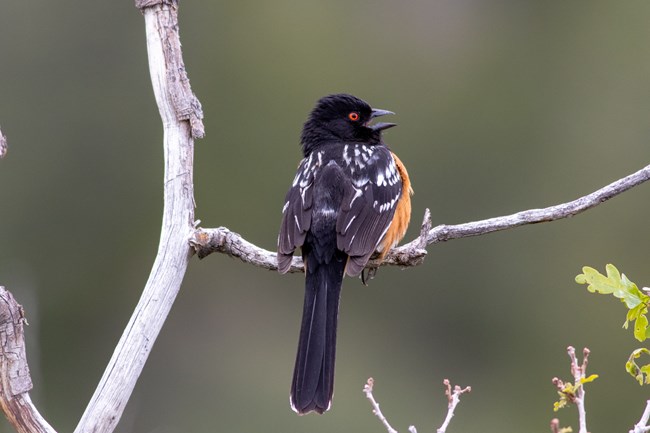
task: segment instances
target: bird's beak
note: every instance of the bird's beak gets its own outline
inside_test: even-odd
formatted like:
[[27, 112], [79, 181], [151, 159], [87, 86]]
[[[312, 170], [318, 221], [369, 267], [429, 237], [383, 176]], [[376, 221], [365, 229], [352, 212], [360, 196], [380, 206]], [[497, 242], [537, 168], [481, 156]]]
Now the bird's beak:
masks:
[[[390, 128], [397, 125], [394, 123], [383, 122], [379, 122], [372, 125], [367, 126], [371, 129], [375, 131], [379, 131]], [[396, 113], [387, 110], [377, 109], [372, 109], [371, 115], [371, 119], [382, 116], [391, 114], [391, 115]]]

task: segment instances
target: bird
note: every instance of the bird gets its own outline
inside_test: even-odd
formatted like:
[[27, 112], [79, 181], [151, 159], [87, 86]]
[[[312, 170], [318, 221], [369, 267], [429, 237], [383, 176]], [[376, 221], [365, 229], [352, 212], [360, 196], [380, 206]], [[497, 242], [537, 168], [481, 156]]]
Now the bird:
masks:
[[323, 413], [330, 409], [333, 395], [337, 324], [340, 294], [344, 275], [355, 277], [360, 276], [373, 254], [381, 260], [404, 236], [410, 220], [412, 186], [405, 166], [383, 141], [381, 132], [397, 124], [373, 121], [378, 117], [395, 113], [387, 110], [373, 108], [363, 100], [349, 94], [331, 94], [319, 99], [304, 124], [300, 138], [303, 156], [284, 202], [277, 249], [278, 271], [284, 274], [290, 269], [295, 249], [301, 248], [305, 274], [305, 294], [301, 326], [290, 395], [290, 403], [293, 410], [300, 415], [312, 412]]

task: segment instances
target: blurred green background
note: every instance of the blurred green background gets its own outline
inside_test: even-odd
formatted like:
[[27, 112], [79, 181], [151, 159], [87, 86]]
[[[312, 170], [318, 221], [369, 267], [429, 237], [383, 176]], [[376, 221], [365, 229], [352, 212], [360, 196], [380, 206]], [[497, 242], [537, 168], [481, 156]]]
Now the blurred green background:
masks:
[[[380, 1], [241, 1], [180, 3], [181, 38], [192, 87], [204, 106], [207, 137], [196, 143], [196, 215], [205, 227], [227, 226], [260, 246], [274, 249], [283, 199], [299, 159], [298, 136], [306, 115], [320, 96], [345, 90], [393, 112], [399, 127], [386, 132], [386, 140], [408, 166], [414, 185], [414, 220], [407, 239], [415, 237], [425, 207], [431, 207], [434, 224], [467, 222], [572, 200], [648, 164], [650, 128], [650, 3], [641, 0], [552, 2], [492, 0]], [[474, 387], [459, 408], [448, 432], [498, 432], [547, 431], [552, 416], [577, 429], [575, 408], [553, 414], [553, 375], [569, 379], [567, 344], [592, 349], [590, 371], [601, 376], [587, 391], [590, 431], [625, 431], [638, 421], [648, 395], [622, 368], [630, 351], [639, 345], [621, 326], [626, 309], [613, 300], [589, 294], [572, 280], [585, 263], [599, 268], [611, 261], [641, 286], [650, 284], [647, 220], [650, 185], [643, 185], [575, 218], [431, 246], [425, 265], [412, 269], [383, 268], [368, 288], [352, 278], [345, 281], [340, 316], [336, 390], [333, 409], [324, 416], [297, 417], [289, 408], [288, 396], [302, 305], [303, 276], [265, 272], [219, 254], [192, 261], [179, 297], [147, 363], [117, 432], [384, 432], [361, 391], [368, 376], [376, 378], [375, 394], [394, 427], [434, 431], [447, 413], [441, 380]], [[162, 204], [162, 130], [149, 80], [143, 20], [131, 1], [5, 1], [0, 8], [0, 123], [11, 148], [0, 164], [0, 280], [28, 310], [28, 356], [35, 384], [32, 397], [57, 431], [72, 431], [86, 406], [144, 285], [157, 248]], [[12, 431], [2, 419], [0, 432]]]

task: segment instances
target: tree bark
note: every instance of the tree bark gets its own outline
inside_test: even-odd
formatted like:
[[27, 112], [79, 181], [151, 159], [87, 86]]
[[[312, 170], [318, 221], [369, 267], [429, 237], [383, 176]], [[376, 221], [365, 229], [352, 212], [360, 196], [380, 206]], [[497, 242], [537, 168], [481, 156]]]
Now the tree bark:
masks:
[[9, 421], [19, 433], [55, 433], [54, 429], [45, 421], [31, 401], [28, 393], [32, 388], [32, 383], [27, 362], [25, 349], [23, 324], [26, 322], [22, 306], [18, 304], [11, 293], [0, 285], [0, 405]]
[[181, 54], [176, 1], [152, 2], [137, 1], [135, 5], [141, 7], [144, 14], [151, 81], [164, 128], [164, 152], [165, 162], [164, 185], [164, 204], [162, 228], [158, 251], [153, 267], [138, 304], [113, 354], [96, 390], [74, 433], [110, 433], [115, 429], [158, 334], [164, 323], [179, 290], [190, 258], [193, 252], [188, 243], [188, 238], [194, 229], [193, 162], [193, 137], [203, 136], [202, 113], [198, 101], [190, 89]]

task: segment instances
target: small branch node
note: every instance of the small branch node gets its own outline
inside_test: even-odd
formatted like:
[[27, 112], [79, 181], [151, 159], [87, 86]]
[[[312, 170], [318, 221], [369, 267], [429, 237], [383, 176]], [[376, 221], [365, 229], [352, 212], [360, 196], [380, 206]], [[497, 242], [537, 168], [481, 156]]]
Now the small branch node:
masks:
[[419, 250], [424, 250], [428, 244], [427, 239], [428, 235], [432, 228], [431, 212], [429, 208], [426, 208], [425, 211], [419, 237], [418, 246]]
[[551, 432], [554, 433], [559, 433], [560, 431], [560, 424], [559, 419], [555, 418], [553, 419], [552, 419], [550, 424]]

